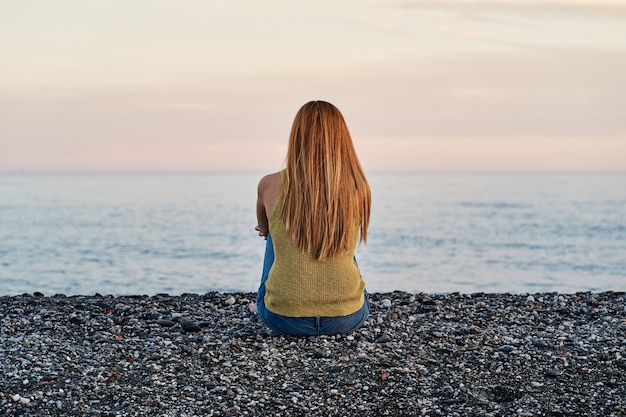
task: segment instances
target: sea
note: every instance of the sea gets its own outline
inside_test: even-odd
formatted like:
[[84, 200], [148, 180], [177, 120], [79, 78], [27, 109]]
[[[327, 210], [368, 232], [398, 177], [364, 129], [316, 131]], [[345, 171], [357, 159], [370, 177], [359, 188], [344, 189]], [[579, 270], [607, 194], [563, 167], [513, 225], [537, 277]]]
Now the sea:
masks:
[[[265, 241], [255, 233], [256, 188], [262, 173], [0, 173], [0, 296], [39, 292], [49, 295], [142, 295], [220, 292], [255, 292], [259, 284]], [[626, 172], [588, 173], [373, 173], [368, 173], [373, 199], [368, 241], [358, 247], [356, 257], [369, 292], [406, 291], [416, 293], [561, 293], [619, 291], [626, 290]]]

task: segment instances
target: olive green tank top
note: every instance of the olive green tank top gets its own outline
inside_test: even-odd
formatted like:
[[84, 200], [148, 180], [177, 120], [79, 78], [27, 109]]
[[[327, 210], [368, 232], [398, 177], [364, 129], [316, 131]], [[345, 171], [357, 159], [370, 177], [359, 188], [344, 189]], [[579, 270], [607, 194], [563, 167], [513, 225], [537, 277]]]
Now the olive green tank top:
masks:
[[365, 284], [361, 277], [359, 268], [354, 259], [354, 253], [358, 238], [358, 224], [354, 226], [352, 244], [348, 252], [321, 262], [311, 254], [301, 251], [294, 243], [287, 230], [281, 211], [285, 196], [285, 170], [281, 174], [281, 187], [278, 199], [269, 219], [269, 228], [274, 248], [275, 259], [266, 282], [265, 306], [273, 313], [290, 317], [315, 317], [346, 316], [357, 311], [363, 306]]

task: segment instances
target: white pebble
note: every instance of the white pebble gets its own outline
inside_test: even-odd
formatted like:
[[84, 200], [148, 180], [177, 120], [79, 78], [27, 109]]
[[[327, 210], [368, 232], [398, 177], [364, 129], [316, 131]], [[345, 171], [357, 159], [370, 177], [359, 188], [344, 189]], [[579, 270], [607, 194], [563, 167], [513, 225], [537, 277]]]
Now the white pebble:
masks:
[[233, 298], [232, 296], [228, 298], [225, 302], [226, 304], [230, 306], [231, 305], [235, 304], [236, 301], [234, 297]]
[[346, 335], [346, 340], [351, 341], [352, 341], [354, 340], [354, 336], [350, 335], [348, 335], [347, 337]]
[[19, 401], [21, 397], [19, 394], [14, 394], [16, 395], [12, 396], [13, 401]]
[[392, 301], [390, 299], [386, 298], [382, 300], [381, 301], [381, 306], [387, 308], [392, 306]]
[[29, 405], [30, 401], [30, 399], [29, 398], [21, 397], [20, 396], [19, 402], [24, 405]]

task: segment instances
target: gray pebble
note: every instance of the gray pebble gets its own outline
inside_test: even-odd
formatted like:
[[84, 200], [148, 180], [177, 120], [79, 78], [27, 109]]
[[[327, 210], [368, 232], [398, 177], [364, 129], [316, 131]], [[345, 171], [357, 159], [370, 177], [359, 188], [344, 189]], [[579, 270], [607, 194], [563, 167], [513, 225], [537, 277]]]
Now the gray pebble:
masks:
[[180, 324], [181, 328], [186, 332], [193, 332], [191, 333], [199, 332], [202, 330], [201, 329], [196, 323], [191, 321], [183, 320]]
[[376, 343], [387, 343], [391, 341], [392, 339], [389, 335], [385, 334], [382, 334], [381, 336], [376, 339]]

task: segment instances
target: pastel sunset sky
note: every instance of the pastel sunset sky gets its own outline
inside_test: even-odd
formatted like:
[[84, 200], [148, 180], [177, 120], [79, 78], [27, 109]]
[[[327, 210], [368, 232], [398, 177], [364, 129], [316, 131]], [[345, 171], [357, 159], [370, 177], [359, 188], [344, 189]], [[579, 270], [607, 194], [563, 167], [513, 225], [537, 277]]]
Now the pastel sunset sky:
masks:
[[283, 164], [290, 127], [297, 109], [308, 100], [321, 99], [335, 103], [345, 116], [365, 170], [494, 171], [626, 170], [626, 1], [522, 0], [415, 0], [393, 1], [355, 0], [30, 0], [0, 2], [0, 171], [263, 171], [279, 169]]

